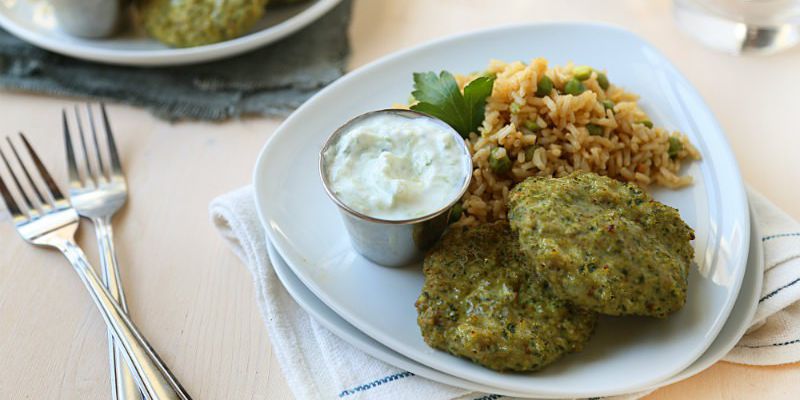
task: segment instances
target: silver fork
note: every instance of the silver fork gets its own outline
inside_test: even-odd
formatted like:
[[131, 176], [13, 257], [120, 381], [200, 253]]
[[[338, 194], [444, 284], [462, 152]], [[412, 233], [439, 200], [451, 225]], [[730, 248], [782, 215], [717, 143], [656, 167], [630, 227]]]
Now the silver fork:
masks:
[[59, 249], [70, 262], [98, 307], [109, 330], [120, 345], [124, 358], [133, 372], [140, 389], [151, 399], [177, 399], [190, 400], [189, 396], [128, 317], [96, 274], [81, 249], [74, 240], [74, 235], [79, 225], [79, 215], [64, 196], [24, 135], [20, 132], [20, 137], [45, 189], [41, 191], [41, 184], [37, 184], [9, 137], [7, 141], [28, 184], [21, 183], [1, 147], [0, 155], [16, 187], [19, 197], [24, 200], [20, 206], [0, 174], [0, 194], [11, 216], [18, 233], [28, 242], [35, 245]]
[[[91, 220], [94, 225], [100, 257], [103, 282], [109, 291], [127, 314], [127, 306], [121, 283], [119, 269], [113, 240], [112, 217], [125, 203], [127, 196], [127, 186], [104, 104], [100, 103], [100, 107], [108, 150], [108, 166], [103, 161], [91, 106], [87, 103], [86, 108], [96, 156], [96, 169], [92, 167], [86, 143], [82, 120], [78, 107], [74, 108], [75, 120], [78, 130], [85, 168], [85, 179], [81, 178], [74, 150], [66, 112], [62, 110], [63, 127], [69, 179], [69, 196], [73, 206], [80, 216]], [[137, 387], [131, 372], [121, 357], [119, 346], [113, 339], [113, 334], [109, 331], [108, 336], [111, 377], [112, 400], [140, 400], [142, 396]]]

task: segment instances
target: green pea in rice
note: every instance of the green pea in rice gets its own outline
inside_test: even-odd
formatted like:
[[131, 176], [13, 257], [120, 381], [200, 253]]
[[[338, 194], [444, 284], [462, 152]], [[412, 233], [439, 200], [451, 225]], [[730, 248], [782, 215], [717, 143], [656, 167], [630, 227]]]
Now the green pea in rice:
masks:
[[[486, 72], [496, 74], [493, 91], [487, 102], [483, 125], [466, 139], [474, 164], [473, 179], [462, 201], [463, 214], [458, 223], [467, 225], [506, 219], [506, 203], [509, 190], [517, 183], [531, 176], [564, 176], [575, 170], [590, 171], [624, 181], [635, 182], [641, 186], [658, 185], [670, 188], [678, 188], [692, 184], [691, 176], [678, 176], [683, 161], [700, 159], [700, 154], [683, 134], [649, 126], [644, 122], [652, 120], [637, 106], [638, 96], [627, 92], [611, 83], [604, 91], [598, 81], [599, 72], [592, 70], [589, 77], [579, 82], [587, 89], [578, 95], [564, 94], [565, 84], [574, 77], [574, 66], [570, 64], [549, 69], [545, 59], [537, 58], [530, 63], [491, 61]], [[513, 163], [507, 173], [497, 174], [490, 168], [489, 157], [492, 150], [501, 146]], [[544, 97], [536, 97], [537, 84], [542, 76], [550, 77], [554, 90]], [[479, 75], [456, 76], [461, 87]], [[674, 143], [677, 139], [681, 145], [677, 152]], [[670, 137], [673, 142], [672, 157], [670, 153]], [[613, 108], [604, 107], [609, 101], [613, 103]], [[604, 128], [599, 136], [596, 126]], [[591, 135], [588, 124], [594, 124]]]

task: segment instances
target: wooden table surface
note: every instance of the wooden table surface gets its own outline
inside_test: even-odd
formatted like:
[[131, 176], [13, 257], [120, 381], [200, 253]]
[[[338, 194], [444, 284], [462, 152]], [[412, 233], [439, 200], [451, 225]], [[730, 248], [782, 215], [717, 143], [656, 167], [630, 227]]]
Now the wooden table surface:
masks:
[[[258, 150], [281, 121], [258, 118], [222, 123], [166, 123], [141, 110], [113, 104], [109, 109], [132, 193], [129, 202], [115, 221], [123, 280], [132, 317], [195, 399], [287, 399], [292, 397], [279, 366], [271, 354], [270, 341], [259, 314], [249, 273], [217, 235], [208, 220], [207, 205], [215, 196], [248, 183]], [[726, 131], [746, 181], [796, 218], [800, 217], [800, 156], [800, 130], [796, 119], [800, 84], [800, 48], [767, 58], [730, 56], [710, 51], [679, 32], [671, 19], [670, 1], [578, 1], [400, 0], [388, 1], [358, 0], [353, 7], [351, 67], [355, 68], [388, 53], [446, 35], [504, 24], [540, 21], [603, 21], [624, 26], [648, 40], [668, 56], [700, 91]], [[34, 249], [21, 241], [3, 214], [0, 226], [0, 399], [100, 399], [108, 397], [107, 351], [104, 324], [79, 281], [59, 253]], [[796, 398], [800, 390], [800, 364], [770, 367], [749, 367], [721, 362], [689, 380], [656, 391], [652, 399], [712, 398]], [[74, 100], [15, 93], [1, 93], [0, 112], [4, 135], [20, 130], [26, 132], [62, 182], [65, 174], [59, 112]], [[93, 260], [97, 260], [92, 231], [85, 225], [79, 239]]]

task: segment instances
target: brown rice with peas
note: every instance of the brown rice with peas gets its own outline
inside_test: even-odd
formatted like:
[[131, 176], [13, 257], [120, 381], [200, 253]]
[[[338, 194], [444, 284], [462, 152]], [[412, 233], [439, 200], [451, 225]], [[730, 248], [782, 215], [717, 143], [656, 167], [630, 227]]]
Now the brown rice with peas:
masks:
[[[529, 176], [564, 176], [575, 170], [584, 170], [645, 186], [653, 184], [671, 188], [679, 188], [693, 183], [691, 176], [678, 176], [683, 160], [700, 159], [700, 154], [683, 134], [652, 126], [647, 115], [637, 105], [637, 96], [609, 83], [603, 72], [570, 64], [549, 69], [545, 59], [537, 58], [530, 63], [491, 61], [486, 73], [496, 74], [492, 95], [487, 99], [484, 121], [477, 133], [471, 133], [466, 141], [473, 158], [474, 167], [472, 182], [462, 201], [463, 215], [457, 223], [467, 225], [506, 219], [506, 205], [509, 189]], [[545, 74], [553, 84], [549, 94], [537, 97], [537, 85]], [[461, 89], [479, 74], [455, 76]], [[498, 158], [506, 164], [498, 166]]]

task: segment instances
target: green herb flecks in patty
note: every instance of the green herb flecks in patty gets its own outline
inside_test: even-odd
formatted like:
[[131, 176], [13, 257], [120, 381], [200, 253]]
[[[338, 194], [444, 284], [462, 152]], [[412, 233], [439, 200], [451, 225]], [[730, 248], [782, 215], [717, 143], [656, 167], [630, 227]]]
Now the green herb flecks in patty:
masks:
[[518, 233], [520, 246], [531, 263], [559, 297], [587, 309], [608, 315], [638, 315], [664, 317], [680, 309], [686, 301], [687, 279], [693, 256], [690, 240], [694, 239], [693, 230], [681, 219], [677, 210], [656, 201], [638, 187], [591, 173], [574, 173], [562, 178], [530, 178], [517, 185], [510, 193], [508, 217], [513, 230]]
[[507, 223], [499, 222], [472, 227], [453, 226], [424, 259], [425, 282], [421, 294], [416, 303], [419, 324], [424, 340], [431, 346], [471, 360], [495, 370], [535, 371], [553, 362], [564, 354], [580, 350], [592, 334], [597, 315], [579, 309], [555, 297], [545, 282], [538, 278], [519, 249]]
[[141, 0], [136, 3], [139, 16], [146, 31], [156, 39], [170, 46], [179, 47], [188, 47], [204, 45], [220, 42], [238, 37], [248, 32], [263, 15], [267, 0]]

